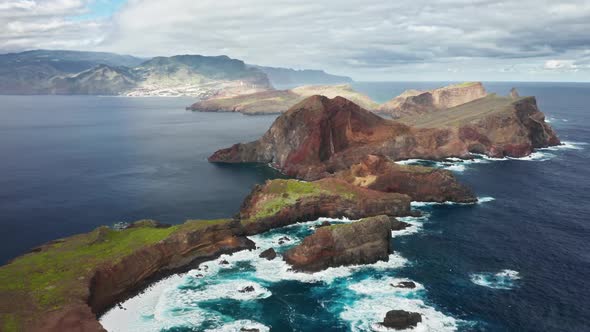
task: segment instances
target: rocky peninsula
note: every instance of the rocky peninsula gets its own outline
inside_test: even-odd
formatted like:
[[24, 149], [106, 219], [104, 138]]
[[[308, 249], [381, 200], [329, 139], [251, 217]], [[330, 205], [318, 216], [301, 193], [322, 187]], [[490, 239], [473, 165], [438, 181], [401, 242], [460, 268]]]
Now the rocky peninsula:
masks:
[[257, 141], [236, 144], [228, 148], [217, 151], [208, 159], [212, 162], [227, 163], [239, 163], [250, 162], [270, 164], [287, 175], [307, 180], [315, 180], [349, 168], [369, 154], [384, 155], [394, 160], [415, 159], [438, 160], [451, 157], [470, 158], [472, 153], [484, 154], [491, 157], [521, 157], [529, 155], [536, 148], [558, 145], [560, 141], [539, 110], [534, 97], [522, 97], [515, 100], [511, 98], [490, 95], [478, 100], [442, 111], [433, 112], [423, 116], [406, 118], [399, 121], [385, 119], [342, 97], [330, 99], [323, 96], [312, 96], [299, 103], [277, 118], [269, 130]]
[[[510, 98], [490, 95], [468, 103], [413, 118], [403, 118], [399, 121], [385, 119], [342, 97], [310, 96], [279, 116], [263, 137], [254, 142], [239, 144], [216, 152], [208, 159], [212, 162], [229, 163], [255, 162], [269, 164], [294, 179], [274, 179], [255, 187], [245, 199], [235, 218], [216, 220], [193, 220], [174, 227], [147, 220], [134, 223], [121, 230], [101, 227], [91, 232], [50, 242], [0, 267], [0, 330], [8, 331], [104, 331], [96, 316], [163, 277], [191, 269], [222, 254], [256, 248], [248, 236], [299, 222], [323, 217], [363, 219], [347, 225], [324, 225], [297, 246], [285, 253], [283, 258], [297, 270], [311, 272], [334, 266], [370, 263], [387, 259], [392, 249], [390, 245], [391, 231], [406, 226], [392, 217], [415, 215], [410, 204], [413, 200], [437, 202], [451, 201], [465, 203], [476, 202], [475, 194], [447, 171], [418, 166], [399, 165], [393, 161], [411, 158], [436, 159], [451, 157], [469, 158], [471, 153], [484, 153], [490, 156], [526, 156], [535, 148], [559, 144], [559, 140], [538, 109], [534, 97], [519, 97], [514, 95]], [[383, 321], [383, 326], [400, 327], [415, 326], [421, 319], [414, 313], [391, 311]], [[277, 254], [269, 251], [264, 258], [276, 259]]]
[[196, 267], [202, 262], [214, 259], [222, 254], [254, 248], [255, 244], [246, 237], [301, 221], [316, 219], [321, 216], [353, 218], [357, 219], [379, 215], [404, 216], [412, 214], [410, 207], [410, 197], [402, 194], [381, 192], [359, 187], [338, 179], [328, 179], [312, 182], [277, 179], [256, 187], [244, 202], [236, 219], [206, 220], [192, 220], [180, 225], [170, 226], [147, 220], [134, 223], [122, 230], [101, 227], [91, 232], [53, 241], [37, 248], [0, 268], [0, 326], [3, 331], [104, 331], [96, 317], [119, 302], [140, 291], [153, 282], [170, 274], [184, 272]]
[[376, 109], [378, 104], [365, 95], [354, 90], [350, 84], [344, 84], [340, 85], [311, 85], [303, 86], [287, 90], [270, 90], [249, 94], [245, 94], [233, 97], [223, 97], [211, 98], [195, 103], [186, 109], [195, 111], [208, 112], [238, 112], [249, 115], [270, 114], [276, 114], [285, 112], [293, 106], [308, 97], [315, 95], [322, 95], [331, 98], [339, 96], [349, 99], [367, 109]]

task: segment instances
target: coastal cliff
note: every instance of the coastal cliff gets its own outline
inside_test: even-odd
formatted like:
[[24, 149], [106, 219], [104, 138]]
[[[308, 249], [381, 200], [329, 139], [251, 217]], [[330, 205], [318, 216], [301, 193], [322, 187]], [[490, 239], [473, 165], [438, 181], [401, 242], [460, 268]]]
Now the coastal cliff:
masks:
[[428, 167], [419, 166], [399, 165], [383, 156], [369, 155], [356, 164], [352, 165], [349, 169], [338, 172], [333, 176], [361, 187], [384, 192], [394, 192], [407, 195], [414, 201], [439, 202], [451, 201], [461, 203], [475, 203], [477, 199], [472, 190], [458, 181], [451, 171]]
[[407, 116], [414, 116], [434, 111], [451, 108], [486, 96], [487, 94], [481, 82], [466, 82], [452, 85], [427, 91], [413, 90], [407, 90], [399, 96], [379, 106], [376, 112], [396, 118]]
[[344, 217], [355, 219], [379, 215], [402, 216], [411, 215], [410, 197], [404, 194], [380, 192], [356, 186], [339, 179], [331, 178], [313, 182], [277, 179], [255, 187], [250, 195], [245, 199], [237, 219], [196, 220], [173, 226], [159, 224], [150, 220], [139, 221], [121, 230], [101, 227], [92, 232], [54, 241], [39, 247], [0, 268], [0, 326], [5, 332], [20, 331], [83, 331], [87, 332], [104, 331], [96, 317], [116, 304], [146, 287], [152, 282], [171, 274], [186, 271], [223, 254], [254, 248], [255, 244], [246, 237], [297, 222], [325, 217]]
[[391, 220], [386, 216], [381, 216], [366, 218], [350, 224], [334, 225], [320, 228], [313, 234], [305, 238], [302, 243], [286, 252], [283, 257], [286, 262], [292, 265], [295, 270], [310, 272], [315, 272], [331, 267], [347, 265], [371, 264], [379, 261], [387, 261], [389, 254], [393, 252], [390, 247], [391, 231]]
[[277, 118], [269, 130], [258, 141], [236, 144], [229, 148], [219, 150], [209, 157], [210, 162], [231, 163], [251, 162], [268, 163], [288, 175], [308, 180], [313, 180], [328, 176], [334, 172], [347, 169], [352, 165], [359, 162], [368, 154], [384, 155], [396, 160], [417, 158], [435, 160], [451, 157], [468, 158], [475, 152], [493, 157], [522, 157], [531, 153], [534, 149], [561, 144], [553, 130], [544, 120], [544, 114], [538, 110], [535, 97], [524, 97], [517, 100], [491, 95], [472, 102], [442, 111], [430, 113], [424, 116], [403, 118], [399, 121], [386, 120], [341, 97], [331, 99], [321, 96], [312, 96], [299, 103]]
[[151, 221], [141, 221], [124, 230], [115, 230], [105, 227], [98, 228], [92, 232], [54, 241], [35, 249], [30, 253], [17, 258], [5, 266], [0, 267], [0, 326], [3, 331], [48, 331], [52, 332], [75, 331], [105, 331], [95, 317], [134, 292], [141, 289], [157, 278], [186, 269], [200, 262], [212, 259], [222, 254], [253, 248], [254, 244], [244, 236], [244, 230], [239, 223], [228, 220], [213, 220], [209, 221], [189, 221], [184, 224], [175, 226], [164, 226]]
[[359, 219], [360, 218], [384, 214], [392, 216], [411, 216], [410, 197], [404, 194], [380, 192], [353, 185], [341, 180], [332, 178], [328, 178], [312, 182], [304, 182], [296, 180], [284, 180], [280, 179], [267, 181], [264, 185], [257, 185], [243, 203], [239, 215], [247, 234], [257, 234], [271, 229], [288, 225], [304, 220], [314, 220], [320, 217]]

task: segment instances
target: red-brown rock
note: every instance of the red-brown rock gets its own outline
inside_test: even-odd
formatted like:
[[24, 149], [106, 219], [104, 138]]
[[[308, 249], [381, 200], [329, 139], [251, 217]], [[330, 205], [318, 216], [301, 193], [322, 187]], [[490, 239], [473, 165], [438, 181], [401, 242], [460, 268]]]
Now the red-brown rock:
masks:
[[310, 272], [316, 272], [327, 268], [347, 265], [370, 264], [379, 261], [387, 261], [391, 252], [390, 244], [391, 234], [391, 223], [388, 216], [377, 216], [368, 218], [349, 224], [334, 225], [320, 228], [313, 234], [305, 238], [301, 244], [291, 249], [284, 254], [285, 261], [293, 266], [295, 270]]
[[356, 164], [352, 165], [350, 169], [338, 172], [334, 176], [355, 185], [379, 191], [400, 193], [408, 195], [415, 201], [443, 202], [450, 201], [464, 203], [471, 203], [476, 202], [477, 198], [469, 188], [459, 183], [451, 171], [427, 167], [400, 165], [383, 156], [369, 155]]
[[341, 97], [330, 99], [319, 96], [312, 96], [301, 102], [279, 117], [261, 139], [250, 143], [240, 144], [216, 152], [208, 158], [210, 162], [231, 163], [251, 162], [268, 163], [288, 175], [309, 180], [321, 178], [360, 162], [369, 154], [383, 155], [395, 160], [416, 158], [438, 160], [448, 157], [471, 157], [470, 152], [481, 153], [496, 157], [510, 156], [521, 157], [529, 154], [536, 148], [559, 144], [559, 140], [549, 125], [544, 122], [544, 115], [538, 110], [534, 97], [526, 97], [515, 101], [510, 98], [491, 95], [484, 98], [446, 110], [431, 113], [417, 119], [405, 119], [404, 123], [384, 119]]

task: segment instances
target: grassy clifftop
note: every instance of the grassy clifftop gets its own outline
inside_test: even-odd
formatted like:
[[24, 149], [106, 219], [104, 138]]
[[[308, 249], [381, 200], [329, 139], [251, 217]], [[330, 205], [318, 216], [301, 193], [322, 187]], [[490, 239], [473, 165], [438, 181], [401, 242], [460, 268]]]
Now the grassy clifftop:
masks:
[[16, 259], [4, 266], [0, 267], [0, 331], [20, 331], [22, 326], [28, 325], [26, 321], [32, 321], [36, 319], [35, 315], [60, 309], [75, 302], [88, 297], [90, 282], [97, 268], [106, 264], [115, 264], [138, 250], [157, 243], [179, 233], [196, 231], [214, 225], [225, 223], [230, 220], [188, 221], [184, 224], [167, 227], [162, 227], [153, 221], [147, 220], [136, 222], [132, 227], [122, 230], [116, 230], [106, 227], [100, 227], [91, 232], [57, 240], [37, 248], [31, 252]]

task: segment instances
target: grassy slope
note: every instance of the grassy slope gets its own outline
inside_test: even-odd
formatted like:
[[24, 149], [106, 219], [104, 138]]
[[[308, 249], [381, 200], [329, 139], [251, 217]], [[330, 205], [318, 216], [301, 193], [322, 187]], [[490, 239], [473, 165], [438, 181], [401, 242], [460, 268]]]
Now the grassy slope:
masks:
[[433, 112], [419, 116], [410, 116], [401, 118], [398, 120], [406, 124], [422, 128], [431, 127], [453, 127], [486, 117], [485, 116], [505, 111], [511, 107], [515, 100], [511, 98], [498, 96], [493, 93], [487, 96], [449, 109]]
[[271, 216], [277, 213], [284, 208], [295, 204], [299, 199], [306, 198], [316, 197], [325, 194], [339, 195], [345, 198], [352, 199], [355, 197], [355, 193], [351, 191], [345, 184], [333, 183], [327, 184], [320, 182], [306, 182], [297, 180], [277, 179], [269, 182], [265, 186], [262, 194], [263, 198], [258, 201], [254, 207], [254, 211], [248, 221], [255, 221], [259, 219]]
[[[177, 232], [195, 231], [211, 225], [229, 221], [221, 218], [221, 220], [195, 220], [166, 228], [154, 228], [152, 222], [144, 221], [136, 227], [118, 231], [105, 227], [100, 227], [89, 233], [77, 235], [46, 245], [42, 251], [27, 254], [0, 268], [0, 300], [4, 302], [11, 297], [25, 302], [20, 304], [33, 310], [37, 313], [58, 309], [69, 303], [70, 299], [83, 297], [87, 292], [88, 281], [97, 267], [105, 263], [112, 264], [139, 249], [156, 243]], [[0, 313], [0, 331], [15, 331], [22, 320], [30, 317], [20, 317], [15, 313]]]

